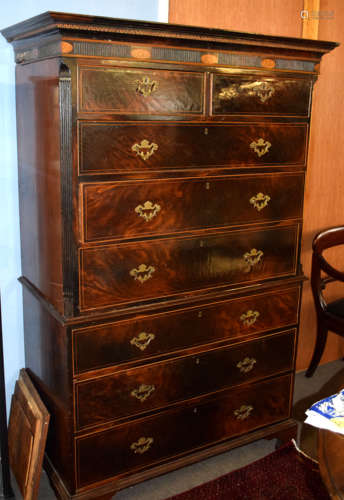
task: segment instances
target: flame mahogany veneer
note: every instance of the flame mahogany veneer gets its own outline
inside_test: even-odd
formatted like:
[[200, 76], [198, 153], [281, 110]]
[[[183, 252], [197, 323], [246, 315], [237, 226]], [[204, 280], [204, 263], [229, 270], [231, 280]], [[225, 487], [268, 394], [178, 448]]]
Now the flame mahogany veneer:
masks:
[[337, 45], [333, 43], [174, 25], [48, 12], [2, 31], [15, 50], [22, 257], [26, 366], [51, 415], [45, 465], [58, 497], [64, 500], [109, 499], [121, 488], [263, 437], [287, 440], [297, 432], [291, 413], [300, 298], [303, 276], [299, 260], [304, 188], [312, 90], [317, 78], [321, 56]]

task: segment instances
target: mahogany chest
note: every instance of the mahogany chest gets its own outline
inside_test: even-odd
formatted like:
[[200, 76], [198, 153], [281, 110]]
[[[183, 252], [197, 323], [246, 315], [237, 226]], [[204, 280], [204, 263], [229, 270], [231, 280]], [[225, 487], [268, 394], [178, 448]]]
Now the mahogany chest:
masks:
[[262, 437], [285, 440], [295, 435], [296, 426], [291, 413], [300, 295], [303, 278], [299, 256], [312, 89], [318, 74], [320, 57], [335, 47], [335, 43], [49, 12], [2, 31], [15, 48], [21, 227], [26, 366], [52, 416], [46, 452], [46, 467], [59, 499], [110, 498], [118, 489]]

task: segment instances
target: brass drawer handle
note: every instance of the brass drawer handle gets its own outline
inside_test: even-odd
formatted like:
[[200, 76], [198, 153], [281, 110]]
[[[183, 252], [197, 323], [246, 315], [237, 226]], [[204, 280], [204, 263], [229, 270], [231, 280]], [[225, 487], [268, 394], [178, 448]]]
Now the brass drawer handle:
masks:
[[269, 195], [264, 194], [260, 192], [255, 195], [256, 196], [251, 197], [249, 201], [252, 206], [258, 210], [256, 211], [260, 211], [265, 207], [266, 207], [271, 199]]
[[144, 139], [139, 143], [135, 143], [131, 148], [134, 153], [135, 151], [138, 156], [139, 156], [145, 161], [151, 157], [158, 148], [158, 145], [154, 143], [150, 143], [148, 140]]
[[257, 311], [249, 310], [245, 313], [243, 313], [240, 317], [240, 319], [245, 326], [252, 326], [257, 320], [260, 315], [261, 314]]
[[141, 80], [137, 80], [135, 81], [136, 85], [136, 93], [144, 97], [149, 97], [152, 93], [156, 92], [159, 85], [157, 81], [153, 80], [151, 80], [149, 76], [144, 76]]
[[134, 451], [135, 454], [142, 454], [149, 450], [154, 441], [155, 440], [151, 437], [145, 438], [147, 437], [140, 437], [137, 442], [135, 442], [130, 445], [130, 449]]
[[146, 201], [143, 205], [139, 205], [135, 207], [135, 212], [147, 222], [148, 222], [154, 218], [158, 213], [161, 209], [160, 205], [155, 203], [154, 205], [151, 201]]
[[151, 333], [141, 332], [140, 332], [138, 336], [135, 337], [130, 340], [130, 344], [135, 346], [142, 351], [144, 351], [148, 346], [153, 339], [154, 341], [155, 335]]
[[262, 103], [264, 103], [269, 99], [271, 98], [275, 91], [274, 87], [272, 85], [265, 81], [261, 82], [256, 82], [256, 86], [253, 87], [253, 90], [255, 93], [260, 99]]
[[275, 91], [274, 87], [269, 83], [265, 81], [256, 81], [254, 82], [240, 85], [236, 84], [226, 87], [222, 88], [218, 95], [220, 100], [228, 100], [236, 98], [240, 93], [249, 96], [258, 97], [262, 103], [264, 103], [271, 98]]
[[234, 411], [234, 414], [237, 420], [244, 420], [248, 418], [253, 410], [253, 406], [249, 405], [242, 405], [240, 408]]
[[229, 100], [238, 96], [239, 94], [237, 90], [237, 86], [236, 86], [233, 85], [228, 87], [222, 88], [218, 96], [220, 100]]
[[241, 373], [247, 373], [251, 371], [256, 363], [257, 362], [256, 359], [252, 358], [246, 357], [236, 365], [239, 369]]
[[150, 279], [155, 271], [155, 268], [152, 266], [146, 266], [145, 264], [141, 264], [136, 268], [130, 270], [130, 276], [134, 277], [134, 279], [139, 281], [141, 284]]
[[271, 143], [268, 141], [266, 141], [262, 138], [260, 138], [256, 141], [254, 141], [250, 144], [250, 148], [260, 157], [267, 153], [268, 153], [269, 150], [271, 146]]
[[130, 394], [134, 397], [138, 399], [141, 403], [145, 401], [155, 390], [155, 386], [151, 385], [141, 384], [138, 389], [136, 389], [132, 390]]
[[257, 264], [261, 261], [264, 255], [263, 251], [253, 248], [248, 252], [245, 253], [243, 257], [245, 261], [246, 262], [252, 267]]

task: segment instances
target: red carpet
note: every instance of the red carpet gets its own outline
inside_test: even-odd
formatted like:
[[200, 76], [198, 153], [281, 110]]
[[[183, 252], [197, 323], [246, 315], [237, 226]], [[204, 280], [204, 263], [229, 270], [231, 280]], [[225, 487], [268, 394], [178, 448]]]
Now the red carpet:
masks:
[[237, 470], [185, 492], [170, 498], [169, 500], [331, 500], [320, 476], [318, 465], [310, 459], [298, 452], [293, 443], [291, 442], [269, 455], [243, 468]]

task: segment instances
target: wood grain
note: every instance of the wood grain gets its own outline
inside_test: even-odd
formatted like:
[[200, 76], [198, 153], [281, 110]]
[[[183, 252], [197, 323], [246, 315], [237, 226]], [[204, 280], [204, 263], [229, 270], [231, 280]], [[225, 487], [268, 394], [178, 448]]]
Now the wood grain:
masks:
[[[298, 287], [280, 291], [275, 290], [266, 294], [250, 295], [243, 298], [217, 302], [191, 308], [150, 315], [119, 322], [111, 322], [84, 328], [76, 328], [73, 331], [75, 373], [80, 373], [109, 366], [117, 364], [117, 368], [121, 370], [123, 363], [151, 360], [167, 353], [175, 356], [177, 351], [193, 348], [225, 341], [233, 343], [248, 336], [252, 337], [261, 336], [269, 330], [290, 326], [297, 323], [300, 291]], [[243, 316], [249, 311], [257, 311], [256, 319], [245, 324]]]
[[[155, 363], [116, 374], [89, 380], [76, 384], [77, 427], [81, 429], [125, 417], [141, 414], [153, 409], [161, 409], [179, 401], [239, 385], [250, 383], [275, 375], [291, 371], [294, 363], [295, 329], [276, 335], [268, 335], [258, 340], [243, 342], [234, 346], [203, 351], [169, 361]], [[240, 369], [245, 360], [247, 364]]]
[[[259, 280], [293, 275], [297, 274], [298, 246], [298, 224], [285, 227], [222, 233], [185, 238], [155, 240], [138, 243], [101, 246], [93, 248], [84, 248], [80, 250], [80, 310], [89, 310], [121, 304], [152, 300], [198, 290], [199, 291], [236, 284], [254, 283]], [[250, 255], [259, 252], [257, 260], [250, 264]]]
[[[344, 102], [337, 97], [342, 93], [341, 83], [344, 76], [344, 50], [343, 45], [322, 60], [321, 75], [313, 93], [312, 128], [309, 150], [304, 215], [303, 246], [301, 258], [306, 276], [310, 274], [311, 252], [311, 242], [316, 233], [328, 227], [342, 224], [343, 200], [341, 187], [344, 181], [343, 169], [338, 166], [343, 153], [342, 137], [343, 133], [342, 117], [344, 112]], [[256, 0], [219, 0], [215, 2], [208, 0], [170, 0], [169, 21], [177, 23], [267, 33], [290, 36], [300, 36], [302, 32], [301, 10], [308, 8], [308, 4], [301, 0], [285, 1], [267, 0], [260, 1], [258, 9]], [[300, 331], [297, 364], [297, 370], [307, 369], [313, 350], [316, 329], [315, 312], [309, 284], [305, 283], [302, 302]], [[334, 11], [334, 19], [320, 19], [318, 39], [323, 40], [332, 40], [343, 44], [344, 38], [342, 27], [344, 23], [344, 14], [341, 0], [320, 0], [320, 10]], [[343, 341], [337, 336], [330, 333], [322, 363], [337, 359], [344, 354]], [[334, 285], [330, 298], [335, 298], [342, 292]], [[344, 265], [344, 257], [337, 254], [337, 264]]]
[[[83, 201], [82, 217], [83, 237], [86, 242], [164, 234], [177, 233], [181, 231], [215, 227], [236, 226], [245, 224], [277, 221], [302, 217], [304, 182], [304, 173], [297, 174], [267, 174], [251, 176], [220, 177], [208, 177], [204, 179], [173, 180], [141, 182], [93, 183], [81, 185], [81, 197]], [[259, 193], [263, 195], [264, 199], [257, 197]]]
[[38, 495], [38, 491], [42, 468], [43, 458], [50, 416], [31, 381], [26, 371], [22, 369], [15, 386], [15, 391], [12, 397], [9, 425], [9, 441], [10, 463], [24, 500], [36, 500]]
[[[308, 135], [308, 124], [260, 124], [253, 123], [216, 125], [205, 122], [202, 126], [193, 124], [186, 125], [182, 124], [146, 123], [134, 124], [106, 122], [90, 122], [80, 123], [80, 173], [100, 173], [129, 172], [191, 168], [196, 169], [207, 167], [212, 168], [223, 166], [227, 168], [241, 167], [246, 168], [259, 165], [304, 165], [306, 158], [306, 143]], [[143, 145], [143, 141], [148, 141], [148, 145]]]
[[125, 69], [113, 67], [109, 68], [96, 66], [92, 67], [80, 67], [79, 72], [80, 83], [79, 94], [79, 105], [81, 111], [104, 111], [132, 113], [161, 114], [171, 114], [176, 113], [199, 114], [203, 113], [204, 89], [204, 74], [197, 72], [180, 72], [138, 69]]
[[[59, 128], [60, 115], [58, 97], [58, 83], [59, 65], [57, 61], [50, 60], [45, 62], [16, 67], [16, 88], [18, 151], [19, 181], [20, 187], [20, 207], [22, 274], [35, 285], [60, 312], [64, 312], [62, 281], [62, 222], [60, 206], [61, 202], [59, 160], [60, 162], [60, 147], [59, 136], [56, 132]], [[54, 224], [51, 223], [51, 214], [54, 214]]]
[[[220, 396], [191, 401], [183, 407], [143, 419], [137, 419], [133, 422], [112, 428], [106, 431], [87, 435], [76, 440], [79, 488], [91, 483], [107, 479], [122, 473], [141, 469], [158, 462], [167, 457], [171, 458], [196, 448], [237, 436], [269, 424], [288, 418], [290, 411], [290, 375], [246, 386], [241, 391], [233, 390], [225, 391]], [[142, 453], [136, 453], [131, 446], [143, 437], [151, 440], [147, 450]], [[237, 419], [234, 412], [242, 406], [252, 406], [251, 415], [244, 419]]]

